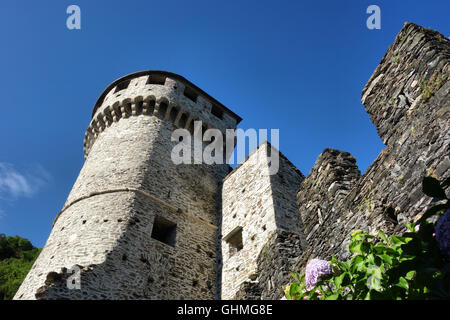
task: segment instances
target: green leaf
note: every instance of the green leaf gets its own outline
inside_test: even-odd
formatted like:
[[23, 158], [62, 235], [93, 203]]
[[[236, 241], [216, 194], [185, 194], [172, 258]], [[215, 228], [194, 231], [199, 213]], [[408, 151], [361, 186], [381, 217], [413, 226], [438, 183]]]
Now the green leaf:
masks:
[[301, 290], [299, 290], [299, 285], [295, 282], [291, 283], [291, 284], [289, 288], [289, 293], [290, 297], [294, 297], [298, 295], [299, 294], [301, 294]]
[[339, 294], [334, 294], [329, 296], [328, 296], [324, 299], [327, 300], [337, 300], [339, 296]]
[[382, 242], [378, 242], [374, 247], [375, 253], [378, 254], [382, 254], [388, 252], [390, 248], [388, 248], [390, 247]]
[[375, 265], [375, 256], [373, 254], [369, 254], [366, 258], [368, 264], [371, 265]]
[[290, 294], [290, 285], [287, 285], [284, 291], [285, 296], [287, 300], [291, 300], [292, 298], [292, 296]]
[[361, 254], [362, 253], [361, 248], [362, 243], [360, 242], [354, 241], [356, 242], [352, 242], [349, 246], [349, 251], [352, 253], [357, 253]]
[[383, 261], [383, 262], [389, 266], [392, 266], [393, 260], [394, 259], [390, 256], [386, 254], [380, 254], [382, 255], [378, 255]]
[[338, 267], [339, 265], [340, 270], [345, 271], [349, 271], [350, 268], [350, 264], [351, 260], [347, 260], [349, 261], [342, 262], [338, 262]]
[[361, 252], [365, 254], [369, 254], [373, 252], [373, 247], [374, 247], [372, 243], [366, 242], [362, 242], [361, 245], [361, 249], [360, 247]]
[[357, 230], [351, 234], [352, 239], [353, 238], [362, 233], [364, 232], [361, 230]]
[[446, 199], [446, 195], [440, 184], [439, 180], [436, 179], [430, 176], [424, 178], [422, 182], [422, 190], [427, 196], [434, 197], [441, 199]]
[[388, 239], [386, 235], [383, 231], [379, 230], [378, 232], [378, 236], [387, 244], [389, 244], [389, 243]]
[[339, 261], [338, 261], [336, 257], [332, 256], [331, 261], [330, 259], [330, 263], [334, 264], [338, 264]]
[[298, 273], [294, 272], [290, 272], [290, 274], [294, 279], [295, 280], [300, 283], [301, 282], [299, 277]]
[[351, 272], [360, 271], [362, 266], [364, 265], [364, 257], [360, 255], [357, 255], [352, 258], [350, 263], [351, 267]]
[[399, 282], [395, 285], [402, 288], [406, 290], [410, 289], [409, 288], [409, 285], [407, 280], [405, 278], [401, 277], [399, 278]]
[[415, 275], [416, 272], [413, 270], [409, 272], [408, 272], [405, 277], [407, 280], [412, 280]]
[[379, 292], [383, 291], [382, 290], [381, 283], [381, 279], [373, 275], [368, 278], [366, 283], [367, 283], [368, 288], [371, 290], [375, 290]]
[[374, 278], [381, 279], [382, 277], [382, 271], [380, 267], [375, 266], [372, 266], [368, 267], [366, 272], [368, 276], [369, 275], [376, 277]]
[[391, 242], [395, 245], [400, 245], [404, 243], [401, 238], [394, 235], [392, 235], [391, 238]]
[[415, 224], [414, 222], [410, 224], [406, 223], [405, 224], [405, 225], [410, 232], [414, 233], [416, 232], [415, 229], [416, 222]]
[[347, 273], [343, 273], [338, 276], [334, 277], [333, 281], [336, 289], [340, 289], [341, 286], [345, 276], [347, 275]]

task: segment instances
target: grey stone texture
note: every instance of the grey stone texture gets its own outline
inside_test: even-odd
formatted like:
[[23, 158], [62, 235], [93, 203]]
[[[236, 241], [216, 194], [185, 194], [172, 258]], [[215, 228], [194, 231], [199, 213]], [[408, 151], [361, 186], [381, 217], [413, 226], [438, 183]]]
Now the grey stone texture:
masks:
[[296, 265], [296, 258], [300, 256], [305, 245], [303, 244], [302, 235], [282, 230], [277, 230], [269, 235], [268, 240], [259, 254], [257, 258], [257, 277], [255, 281], [246, 281], [242, 283], [234, 298], [246, 300], [277, 300], [281, 298], [285, 287], [292, 279], [290, 273]]
[[[52, 231], [44, 248], [16, 295], [16, 299], [51, 299], [56, 298], [99, 299], [215, 299], [219, 293], [216, 285], [217, 233], [221, 207], [220, 185], [222, 180], [230, 170], [228, 165], [185, 164], [175, 165], [171, 160], [171, 151], [178, 141], [171, 141], [171, 133], [179, 125], [180, 113], [189, 113], [183, 126], [189, 128], [189, 119], [203, 119], [209, 128], [213, 122], [223, 131], [228, 128], [233, 129], [239, 120], [223, 109], [222, 121], [213, 120], [214, 115], [207, 113], [212, 103], [199, 93], [196, 103], [184, 97], [182, 90], [191, 83], [167, 77], [164, 84], [146, 84], [150, 74], [131, 78], [128, 88], [114, 93], [118, 84], [111, 89], [97, 109], [86, 133], [86, 160], [64, 207], [55, 220]], [[70, 269], [74, 265], [82, 266], [81, 277], [81, 290], [70, 290], [59, 282], [45, 284], [48, 275], [52, 273], [60, 274], [62, 279], [66, 269]], [[176, 225], [176, 238], [173, 246], [159, 241], [151, 237], [156, 216]], [[156, 101], [153, 112], [147, 107], [154, 103], [138, 104], [141, 98], [145, 101]], [[130, 98], [135, 96], [129, 109], [125, 108]], [[113, 114], [110, 106], [118, 106]], [[164, 103], [165, 112], [161, 112]], [[172, 115], [171, 110], [178, 111]]]
[[[379, 229], [393, 235], [406, 231], [404, 223], [418, 220], [433, 199], [424, 195], [421, 189], [422, 177], [430, 174], [442, 179], [450, 177], [450, 109], [449, 98], [450, 84], [449, 80], [450, 41], [439, 33], [410, 23], [406, 23], [367, 83], [362, 93], [362, 101], [386, 147], [361, 177], [353, 155], [337, 150], [325, 149], [301, 185], [297, 193], [298, 205], [303, 225], [302, 233], [307, 243], [301, 241], [302, 247], [276, 265], [266, 267], [273, 260], [260, 253], [258, 259], [259, 278], [275, 278], [281, 286], [263, 288], [258, 281], [242, 284], [236, 297], [252, 299], [281, 298], [283, 294], [282, 288], [293, 280], [279, 275], [280, 270], [302, 271], [311, 258], [329, 259], [333, 256], [343, 259], [350, 257], [347, 247], [350, 233], [361, 228], [374, 235]], [[263, 252], [271, 253], [270, 257], [280, 251], [274, 234]]]
[[[131, 74], [115, 81], [102, 93], [96, 104], [84, 139], [85, 163], [64, 206], [56, 218], [46, 245], [16, 294], [16, 299], [280, 299], [285, 285], [291, 281], [289, 271], [301, 271], [311, 258], [329, 259], [332, 255], [344, 259], [350, 255], [346, 248], [351, 232], [361, 228], [375, 234], [379, 229], [393, 235], [405, 231], [404, 222], [416, 221], [433, 200], [421, 193], [422, 176], [431, 174], [441, 179], [450, 177], [450, 127], [449, 82], [450, 40], [435, 31], [406, 23], [363, 89], [361, 100], [386, 147], [362, 176], [353, 156], [349, 153], [331, 149], [324, 149], [306, 178], [280, 152], [280, 169], [275, 175], [269, 175], [268, 153], [279, 152], [265, 141], [242, 163], [231, 172], [227, 165], [188, 164], [174, 165], [169, 154], [178, 141], [170, 141], [175, 128], [186, 128], [194, 135], [193, 120], [202, 120], [205, 128], [216, 128], [223, 132], [235, 128], [241, 118], [184, 78], [168, 72], [147, 71]], [[69, 289], [73, 266], [80, 268], [81, 289]]]
[[[221, 229], [223, 237], [222, 246], [223, 265], [222, 270], [222, 299], [237, 299], [236, 295], [242, 283], [256, 281], [258, 277], [258, 255], [262, 252], [265, 245], [275, 232], [284, 230], [297, 235], [300, 239], [302, 225], [296, 204], [296, 192], [304, 177], [280, 152], [279, 168], [278, 173], [269, 175], [268, 152], [279, 152], [268, 143], [264, 142], [239, 166], [227, 176], [223, 183], [222, 202], [222, 222]], [[238, 251], [224, 239], [238, 227], [242, 228], [242, 249]]]
[[[389, 233], [399, 233], [405, 230], [404, 222], [411, 222], [417, 220], [432, 200], [421, 192], [421, 182], [424, 175], [432, 173], [441, 179], [450, 175], [449, 147], [450, 137], [449, 75], [450, 41], [438, 33], [407, 22], [374, 72], [362, 93], [362, 101], [386, 146], [374, 162], [360, 178], [353, 156], [334, 150], [325, 150], [319, 158], [298, 192], [300, 210], [305, 226], [309, 247], [314, 253], [322, 258], [329, 258], [331, 254], [343, 257], [348, 256], [345, 243], [350, 232], [359, 229], [365, 229], [374, 234], [380, 229]], [[342, 175], [336, 182], [328, 176]], [[316, 190], [312, 193], [309, 186], [313, 186]], [[431, 95], [426, 98], [427, 91]]]

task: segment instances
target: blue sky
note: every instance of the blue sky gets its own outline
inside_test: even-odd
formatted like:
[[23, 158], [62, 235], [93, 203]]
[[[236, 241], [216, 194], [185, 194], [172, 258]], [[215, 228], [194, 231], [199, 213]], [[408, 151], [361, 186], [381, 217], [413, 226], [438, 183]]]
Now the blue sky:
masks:
[[[95, 101], [104, 88], [114, 80], [126, 74], [147, 69], [167, 70], [184, 76], [242, 117], [241, 128], [280, 128], [280, 150], [306, 175], [324, 148], [329, 147], [348, 151], [356, 157], [360, 169], [363, 173], [384, 147], [360, 101], [362, 89], [406, 20], [440, 31], [448, 38], [450, 29], [450, 0], [410, 1], [261, 1], [214, 0], [204, 1], [126, 1], [42, 0], [38, 1], [2, 0], [0, 4], [0, 65], [2, 73], [0, 88], [2, 99], [0, 121], [0, 233], [23, 236], [30, 239], [34, 245], [42, 247], [48, 237], [53, 219], [62, 207], [83, 163], [83, 139]], [[76, 3], [81, 9], [81, 30], [68, 30], [66, 26], [66, 7]], [[369, 30], [366, 26], [366, 8], [373, 3], [381, 8], [381, 30]]]

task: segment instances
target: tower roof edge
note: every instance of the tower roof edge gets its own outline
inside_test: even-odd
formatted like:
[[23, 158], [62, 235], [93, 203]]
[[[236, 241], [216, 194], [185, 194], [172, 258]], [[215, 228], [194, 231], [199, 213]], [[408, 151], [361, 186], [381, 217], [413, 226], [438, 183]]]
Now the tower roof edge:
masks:
[[187, 84], [210, 100], [221, 107], [236, 119], [236, 125], [243, 119], [220, 102], [200, 88], [182, 76], [171, 72], [160, 70], [143, 70], [126, 75], [119, 78], [114, 81], [110, 84], [105, 89], [101, 94], [97, 100], [95, 104], [93, 109], [92, 116], [93, 117], [107, 94], [113, 88], [119, 83], [126, 80], [142, 76], [149, 75], [161, 75], [170, 77], [178, 80]]

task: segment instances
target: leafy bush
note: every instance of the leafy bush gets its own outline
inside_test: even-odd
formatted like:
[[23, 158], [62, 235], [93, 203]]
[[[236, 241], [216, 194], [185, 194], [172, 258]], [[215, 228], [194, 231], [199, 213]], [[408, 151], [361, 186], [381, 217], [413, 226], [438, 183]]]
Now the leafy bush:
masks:
[[[310, 272], [317, 276], [317, 270], [308, 265], [304, 274], [290, 273], [295, 280], [285, 288], [285, 299], [303, 300], [308, 299], [332, 300], [351, 299], [450, 299], [450, 201], [446, 196], [444, 189], [450, 185], [450, 178], [441, 183], [433, 177], [425, 177], [422, 184], [424, 194], [433, 197], [433, 204], [416, 223], [406, 224], [408, 231], [401, 236], [392, 235], [389, 237], [380, 230], [376, 237], [359, 230], [350, 235], [351, 239], [349, 250], [353, 255], [349, 260], [342, 262], [334, 257], [329, 262], [329, 273], [321, 272], [312, 286]], [[326, 261], [321, 260], [322, 270], [327, 270], [323, 266]]]
[[5, 236], [4, 234], [0, 234], [0, 300], [7, 300], [12, 299], [39, 254], [41, 250], [32, 246], [31, 242], [27, 239], [16, 236]]

